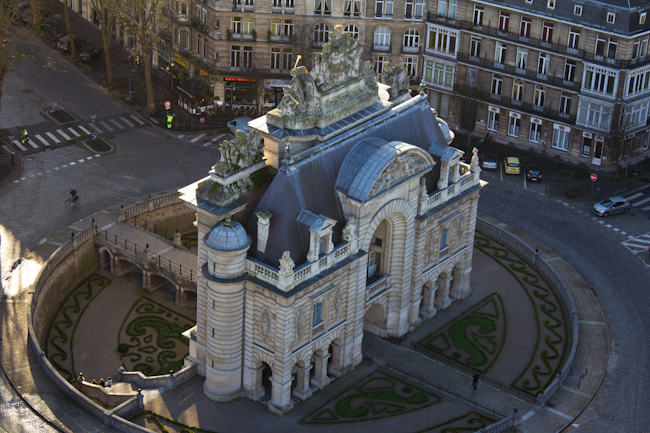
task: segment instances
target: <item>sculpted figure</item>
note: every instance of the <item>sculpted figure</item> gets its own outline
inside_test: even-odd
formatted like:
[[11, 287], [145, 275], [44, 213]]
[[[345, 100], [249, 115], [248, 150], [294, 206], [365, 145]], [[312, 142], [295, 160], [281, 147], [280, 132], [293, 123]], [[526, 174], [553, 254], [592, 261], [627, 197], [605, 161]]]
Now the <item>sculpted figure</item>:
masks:
[[294, 261], [291, 259], [289, 251], [285, 251], [279, 261], [280, 263], [280, 273], [284, 276], [288, 276], [292, 275], [294, 271], [295, 265]]
[[388, 90], [391, 100], [402, 94], [408, 92], [409, 80], [405, 70], [400, 65], [394, 66], [387, 62], [384, 65], [384, 74], [385, 84], [391, 87]]
[[218, 175], [227, 176], [235, 173], [243, 168], [248, 167], [263, 159], [263, 145], [261, 139], [261, 133], [258, 131], [253, 131], [249, 133], [239, 130], [235, 131], [235, 140], [225, 140], [220, 147], [221, 159], [213, 168]]
[[350, 242], [356, 237], [357, 226], [356, 223], [356, 219], [354, 216], [350, 216], [350, 217], [347, 222], [343, 229], [343, 233], [342, 236], [345, 241]]

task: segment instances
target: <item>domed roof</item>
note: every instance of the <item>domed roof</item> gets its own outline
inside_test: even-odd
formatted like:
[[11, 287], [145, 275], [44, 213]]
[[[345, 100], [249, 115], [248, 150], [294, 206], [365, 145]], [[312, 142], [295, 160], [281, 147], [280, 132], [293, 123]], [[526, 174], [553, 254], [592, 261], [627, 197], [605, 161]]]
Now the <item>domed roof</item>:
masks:
[[206, 245], [216, 250], [223, 251], [233, 251], [242, 250], [248, 248], [252, 242], [251, 238], [246, 232], [243, 226], [237, 222], [232, 222], [229, 216], [226, 220], [222, 221], [205, 237], [204, 241]]

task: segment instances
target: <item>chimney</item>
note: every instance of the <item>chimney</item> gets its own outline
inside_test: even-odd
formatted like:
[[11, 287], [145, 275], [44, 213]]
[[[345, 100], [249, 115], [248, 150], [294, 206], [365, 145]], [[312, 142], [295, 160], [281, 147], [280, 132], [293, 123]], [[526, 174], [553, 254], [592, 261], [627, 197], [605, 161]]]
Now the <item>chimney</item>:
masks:
[[272, 215], [269, 211], [261, 210], [255, 214], [258, 216], [257, 229], [257, 253], [260, 259], [264, 258], [266, 248], [269, 235], [270, 225], [270, 220]]

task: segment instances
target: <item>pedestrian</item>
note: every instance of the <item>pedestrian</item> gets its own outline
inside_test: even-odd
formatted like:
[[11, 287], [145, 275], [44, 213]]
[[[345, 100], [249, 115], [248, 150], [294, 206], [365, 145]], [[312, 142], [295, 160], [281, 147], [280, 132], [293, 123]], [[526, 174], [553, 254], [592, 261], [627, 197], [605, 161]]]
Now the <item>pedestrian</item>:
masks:
[[103, 378], [100, 378], [99, 385], [103, 387], [105, 387], [106, 386], [105, 382]]
[[471, 377], [473, 377], [473, 380], [472, 385], [474, 390], [477, 390], [477, 386], [480, 376], [479, 374], [475, 374]]
[[170, 129], [172, 128], [172, 125], [174, 117], [173, 113], [169, 113], [167, 116], [167, 128]]
[[29, 141], [28, 132], [26, 129], [23, 129], [22, 134], [22, 139], [21, 141], [23, 145]]
[[108, 377], [106, 384], [107, 387], [111, 387], [112, 385], [112, 378], [110, 377]]

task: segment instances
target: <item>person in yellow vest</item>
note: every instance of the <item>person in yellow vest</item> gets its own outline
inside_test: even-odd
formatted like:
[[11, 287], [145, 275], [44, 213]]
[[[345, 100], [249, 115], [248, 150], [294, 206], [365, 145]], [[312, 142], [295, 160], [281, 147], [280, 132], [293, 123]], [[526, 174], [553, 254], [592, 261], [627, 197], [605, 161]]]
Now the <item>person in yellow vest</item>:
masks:
[[26, 129], [23, 129], [22, 134], [22, 141], [21, 139], [22, 144], [24, 144], [29, 141], [28, 133]]
[[171, 129], [174, 117], [173, 113], [169, 113], [168, 115], [167, 113], [167, 128], [170, 129]]

